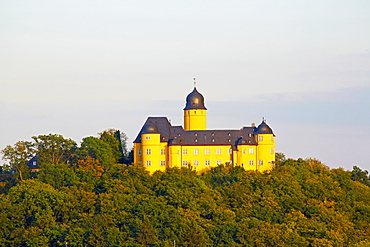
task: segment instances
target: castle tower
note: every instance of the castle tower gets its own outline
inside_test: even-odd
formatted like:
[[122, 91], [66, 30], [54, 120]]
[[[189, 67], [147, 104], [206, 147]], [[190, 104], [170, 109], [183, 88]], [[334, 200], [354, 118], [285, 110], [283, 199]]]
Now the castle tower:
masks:
[[160, 165], [160, 132], [159, 132], [157, 127], [154, 123], [150, 122], [148, 122], [145, 126], [144, 124], [143, 130], [141, 136], [142, 163], [147, 169], [149, 171], [152, 173], [157, 170], [164, 170], [165, 168]]
[[184, 129], [185, 131], [194, 130], [206, 130], [206, 112], [207, 110], [204, 104], [204, 99], [203, 95], [198, 92], [195, 86], [194, 89], [187, 97], [186, 100], [186, 105], [184, 109]]
[[265, 119], [263, 119], [261, 124], [256, 128], [255, 133], [255, 137], [258, 144], [257, 147], [257, 170], [261, 171], [270, 170], [271, 170], [273, 165], [275, 161], [275, 135], [274, 135], [272, 130], [266, 123]]

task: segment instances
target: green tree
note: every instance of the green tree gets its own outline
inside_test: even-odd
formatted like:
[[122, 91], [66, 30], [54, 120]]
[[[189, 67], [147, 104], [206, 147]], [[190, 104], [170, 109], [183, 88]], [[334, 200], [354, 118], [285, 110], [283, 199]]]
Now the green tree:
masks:
[[46, 135], [32, 136], [34, 140], [37, 151], [37, 153], [40, 157], [38, 161], [42, 164], [44, 163], [47, 164], [47, 163], [57, 165], [63, 163], [69, 163], [73, 156], [76, 149], [77, 145], [74, 140], [64, 138], [62, 135], [56, 134], [50, 134]]
[[105, 168], [112, 166], [116, 161], [118, 157], [114, 154], [113, 150], [110, 145], [106, 142], [98, 138], [91, 136], [89, 137], [83, 138], [81, 145], [80, 152], [79, 150], [80, 155], [80, 159], [86, 159], [87, 155], [95, 159]]
[[358, 181], [370, 187], [370, 178], [369, 174], [367, 170], [362, 170], [358, 167], [357, 166], [353, 166], [353, 170], [351, 172], [351, 177], [353, 181]]
[[24, 176], [29, 177], [29, 170], [27, 166], [26, 165], [27, 161], [31, 159], [35, 154], [35, 150], [34, 146], [31, 142], [27, 141], [17, 141], [13, 146], [9, 145], [6, 146], [1, 152], [3, 156], [2, 159], [6, 161], [17, 173], [18, 174], [18, 178], [22, 181], [24, 180]]

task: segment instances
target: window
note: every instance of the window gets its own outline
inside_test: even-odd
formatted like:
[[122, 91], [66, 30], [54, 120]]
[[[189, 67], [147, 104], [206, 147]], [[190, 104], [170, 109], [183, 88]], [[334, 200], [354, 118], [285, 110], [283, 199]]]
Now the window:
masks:
[[198, 139], [193, 140], [196, 142], [198, 142]]
[[205, 160], [205, 166], [210, 166], [210, 160]]
[[251, 137], [252, 137], [252, 134], [250, 132], [248, 136]]
[[142, 155], [142, 150], [140, 149], [138, 149], [138, 155]]
[[249, 148], [249, 154], [254, 154], [254, 148]]
[[221, 160], [217, 160], [216, 163], [216, 165], [221, 165]]
[[274, 149], [272, 147], [270, 150], [271, 155], [272, 154], [274, 154]]
[[246, 154], [246, 149], [242, 149], [242, 154]]
[[151, 166], [151, 161], [149, 160], [146, 161], [146, 166]]
[[33, 161], [32, 165], [35, 166], [37, 165], [37, 162], [35, 161]]
[[194, 160], [194, 161], [193, 165], [196, 166], [198, 166], [198, 160]]
[[229, 148], [229, 154], [232, 154], [232, 148]]
[[182, 161], [182, 166], [188, 166], [188, 162], [189, 161], [186, 160]]
[[194, 149], [193, 152], [194, 155], [198, 155], [199, 151], [198, 149]]
[[163, 161], [160, 161], [160, 166], [165, 166], [165, 163], [167, 162]]
[[161, 149], [160, 153], [161, 155], [165, 155], [165, 149]]
[[254, 166], [254, 160], [249, 160], [249, 164], [250, 166]]
[[258, 136], [258, 141], [263, 141], [263, 136]]
[[212, 139], [212, 142], [215, 142], [215, 139]]
[[150, 136], [146, 136], [145, 138], [146, 140], [150, 140], [151, 139]]
[[187, 149], [183, 149], [183, 155], [187, 155], [188, 154], [188, 150]]
[[198, 133], [193, 134], [196, 136], [198, 136]]
[[216, 154], [219, 155], [221, 155], [221, 148], [217, 148], [216, 150]]
[[260, 165], [258, 166], [262, 166], [263, 164], [263, 160], [259, 160], [258, 164]]
[[204, 148], [204, 153], [205, 155], [209, 155], [210, 153], [210, 149], [206, 148], [205, 150]]
[[151, 155], [151, 149], [146, 149], [146, 153], [147, 155]]

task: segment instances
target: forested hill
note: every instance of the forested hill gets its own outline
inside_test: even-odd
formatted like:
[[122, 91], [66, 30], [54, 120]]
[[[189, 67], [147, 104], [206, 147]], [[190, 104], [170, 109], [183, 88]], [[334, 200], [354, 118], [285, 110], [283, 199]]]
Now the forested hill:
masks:
[[331, 169], [314, 159], [285, 160], [282, 156], [278, 157], [275, 168], [269, 173], [246, 171], [241, 167], [231, 167], [219, 166], [199, 176], [189, 168], [175, 169], [154, 173], [151, 177], [142, 166], [119, 164], [115, 163], [105, 167], [100, 166], [93, 158], [87, 155], [85, 161], [62, 163], [43, 163], [40, 172], [22, 180], [14, 174], [2, 174], [0, 201], [0, 246], [321, 246], [370, 246], [370, 181], [367, 172], [355, 167], [352, 172], [341, 169]]

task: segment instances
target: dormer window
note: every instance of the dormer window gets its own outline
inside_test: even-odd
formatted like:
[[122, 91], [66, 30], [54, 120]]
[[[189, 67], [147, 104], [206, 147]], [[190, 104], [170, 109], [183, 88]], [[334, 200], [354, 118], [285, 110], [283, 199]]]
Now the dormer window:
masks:
[[198, 136], [198, 133], [195, 133], [194, 136]]
[[215, 142], [215, 139], [212, 139], [212, 142]]
[[196, 142], [198, 142], [198, 139], [193, 140]]
[[178, 133], [178, 136], [181, 136], [181, 133]]
[[228, 136], [231, 136], [231, 133], [228, 133]]
[[214, 136], [216, 134], [213, 133], [210, 135]]

